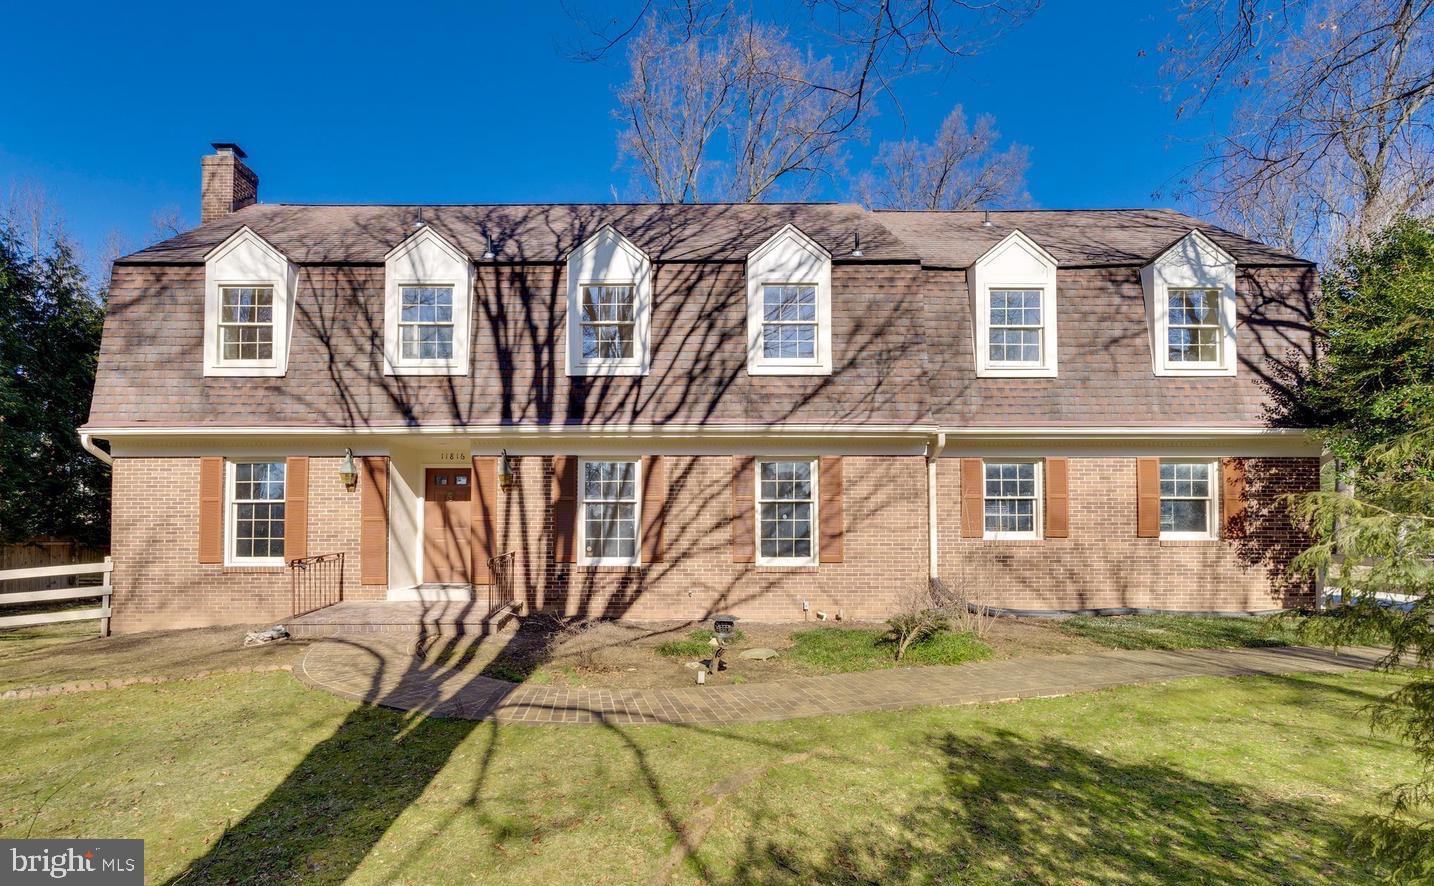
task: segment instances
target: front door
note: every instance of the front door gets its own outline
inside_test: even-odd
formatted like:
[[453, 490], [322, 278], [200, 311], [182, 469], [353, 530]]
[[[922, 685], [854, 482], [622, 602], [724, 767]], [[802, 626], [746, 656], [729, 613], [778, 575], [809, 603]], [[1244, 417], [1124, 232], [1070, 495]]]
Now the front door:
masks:
[[424, 548], [424, 581], [428, 583], [471, 583], [471, 471], [467, 468], [431, 468], [426, 470], [425, 483]]

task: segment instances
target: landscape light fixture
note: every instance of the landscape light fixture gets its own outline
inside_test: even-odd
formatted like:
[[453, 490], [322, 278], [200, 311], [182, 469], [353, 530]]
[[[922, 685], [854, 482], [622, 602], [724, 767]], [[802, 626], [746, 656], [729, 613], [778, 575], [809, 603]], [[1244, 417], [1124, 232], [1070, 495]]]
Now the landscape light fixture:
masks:
[[515, 484], [515, 477], [506, 448], [500, 452], [500, 459], [498, 469], [498, 475], [499, 485], [502, 490], [506, 492], [511, 490]]
[[344, 457], [339, 469], [339, 476], [347, 491], [351, 492], [355, 490], [358, 482], [358, 474], [351, 449], [346, 448]]

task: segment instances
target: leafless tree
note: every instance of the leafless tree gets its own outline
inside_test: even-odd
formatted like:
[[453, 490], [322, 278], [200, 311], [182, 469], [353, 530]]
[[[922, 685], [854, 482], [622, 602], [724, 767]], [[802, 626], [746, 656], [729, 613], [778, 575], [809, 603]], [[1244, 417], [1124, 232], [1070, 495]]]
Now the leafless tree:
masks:
[[1027, 147], [1013, 144], [998, 152], [999, 134], [992, 115], [977, 116], [974, 127], [968, 126], [963, 108], [959, 105], [946, 117], [931, 144], [912, 139], [881, 144], [876, 154], [871, 171], [861, 174], [856, 187], [858, 199], [869, 208], [895, 209], [956, 210], [998, 206], [1009, 208], [1029, 203], [1024, 177], [1029, 164]]
[[969, 54], [1038, 8], [1039, 0], [994, 0], [985, 3], [956, 0], [803, 0], [805, 12], [780, 28], [737, 14], [726, 0], [646, 0], [624, 14], [613, 15], [605, 4], [600, 14], [569, 7], [587, 37], [575, 54], [592, 62], [606, 58], [618, 47], [626, 47], [631, 77], [618, 95], [624, 129], [619, 141], [621, 161], [633, 167], [646, 197], [688, 201], [715, 199], [755, 201], [783, 194], [798, 198], [839, 170], [845, 144], [861, 136], [876, 97], [890, 94], [891, 82], [933, 57], [949, 59]]
[[823, 88], [820, 83], [831, 77], [830, 60], [808, 58], [791, 45], [780, 30], [741, 18], [710, 34], [694, 35], [659, 24], [650, 25], [629, 47], [630, 81], [618, 92], [620, 118], [625, 125], [619, 139], [620, 155], [632, 167], [642, 195], [662, 201], [685, 202], [713, 201], [755, 202], [782, 192], [801, 197], [839, 165], [841, 147], [858, 134], [848, 96]]
[[1429, 104], [1434, 92], [1434, 0], [1184, 0], [1183, 37], [1164, 48], [1171, 54], [1165, 68], [1184, 115], [1205, 109], [1218, 99], [1234, 99], [1233, 124], [1215, 141], [1189, 181], [1191, 193], [1227, 224], [1320, 260], [1361, 242], [1399, 215], [1430, 210], [1434, 189], [1434, 116]]

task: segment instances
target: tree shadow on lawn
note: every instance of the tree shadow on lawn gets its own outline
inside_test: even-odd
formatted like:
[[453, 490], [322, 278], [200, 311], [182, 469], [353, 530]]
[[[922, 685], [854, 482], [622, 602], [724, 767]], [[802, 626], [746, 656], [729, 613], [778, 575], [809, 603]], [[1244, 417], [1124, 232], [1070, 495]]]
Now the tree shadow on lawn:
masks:
[[758, 808], [729, 883], [1035, 882], [1040, 883], [1293, 883], [1358, 881], [1373, 875], [1348, 866], [1330, 850], [1344, 823], [1333, 818], [1328, 807], [1312, 801], [1273, 799], [1239, 783], [1201, 779], [1161, 762], [1125, 763], [1052, 738], [1031, 740], [1004, 729], [973, 737], [946, 733], [932, 738], [928, 754], [944, 771], [941, 795], [886, 822], [827, 833], [813, 839], [762, 840], [763, 820], [777, 817]]
[[[513, 823], [484, 809], [488, 776], [503, 737], [509, 730], [545, 727], [500, 725], [497, 721], [432, 717], [437, 697], [418, 703], [396, 697], [404, 690], [384, 675], [384, 659], [359, 641], [329, 640], [347, 644], [372, 656], [374, 671], [366, 703], [349, 712], [331, 735], [314, 745], [278, 786], [237, 822], [228, 823], [217, 843], [168, 883], [275, 882], [337, 883], [350, 878], [407, 808], [413, 805], [473, 733], [487, 733], [464, 800], [437, 823], [403, 844], [400, 870], [420, 861], [425, 853], [454, 850], [441, 842], [448, 827], [458, 816], [474, 816], [498, 844], [525, 836], [512, 832]], [[691, 854], [696, 849], [681, 815], [645, 749], [623, 726], [602, 718], [600, 710], [591, 712], [599, 717], [593, 726], [547, 727], [579, 730], [602, 729], [615, 736], [636, 767], [638, 782], [673, 839]], [[473, 654], [470, 641], [452, 637], [419, 639], [428, 656], [414, 656], [404, 669], [404, 681], [442, 675]], [[685, 730], [755, 745], [780, 753], [792, 750], [787, 744], [677, 724]], [[591, 808], [566, 810], [579, 819], [600, 814], [611, 799], [598, 792], [583, 801]], [[381, 706], [388, 700], [414, 709], [398, 712]], [[574, 760], [553, 760], [555, 767], [572, 766]], [[504, 679], [484, 669], [482, 676]], [[705, 871], [699, 858], [692, 865]]]

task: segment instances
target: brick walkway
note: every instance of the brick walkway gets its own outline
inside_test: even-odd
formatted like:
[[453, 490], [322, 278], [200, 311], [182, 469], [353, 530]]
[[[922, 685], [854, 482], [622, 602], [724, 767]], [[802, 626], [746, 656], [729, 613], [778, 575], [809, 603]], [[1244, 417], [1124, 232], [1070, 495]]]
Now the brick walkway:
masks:
[[411, 654], [412, 645], [394, 639], [351, 637], [315, 643], [294, 673], [304, 683], [356, 701], [435, 716], [531, 723], [704, 724], [782, 720], [800, 717], [1038, 698], [1196, 676], [1229, 676], [1344, 671], [1372, 668], [1383, 653], [1373, 649], [1346, 649], [1339, 656], [1328, 650], [1303, 647], [1165, 651], [1120, 651], [975, 663], [954, 667], [925, 667], [809, 677], [770, 683], [657, 689], [574, 689], [513, 683], [482, 677], [473, 672], [427, 665]]

